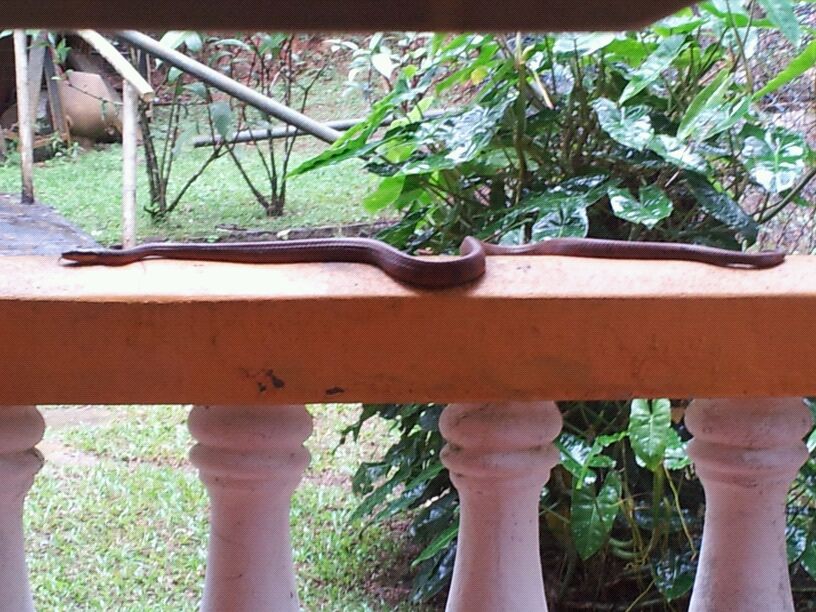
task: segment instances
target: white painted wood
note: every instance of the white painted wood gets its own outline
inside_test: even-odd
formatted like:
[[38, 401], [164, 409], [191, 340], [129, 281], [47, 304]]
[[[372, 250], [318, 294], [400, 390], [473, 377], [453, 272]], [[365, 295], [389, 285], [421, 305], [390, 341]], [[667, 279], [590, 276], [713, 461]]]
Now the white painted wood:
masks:
[[552, 442], [561, 429], [562, 421], [557, 406], [551, 402], [514, 403], [452, 404], [445, 409], [440, 420], [440, 429], [447, 442], [441, 456], [460, 495], [461, 509], [457, 554], [447, 610], [452, 612], [547, 611], [539, 549], [539, 500], [542, 487], [549, 478], [550, 470], [559, 462], [559, 452]]
[[16, 88], [18, 121], [18, 148], [21, 159], [21, 175], [22, 181], [21, 198], [23, 203], [32, 203], [34, 199], [33, 178], [33, 132], [30, 97], [30, 91], [27, 50], [27, 37], [24, 30], [14, 30], [13, 37], [15, 56]]
[[122, 233], [123, 247], [130, 248], [136, 246], [136, 209], [138, 142], [138, 96], [136, 90], [126, 79], [123, 83], [122, 132]]
[[34, 447], [42, 438], [45, 426], [42, 416], [34, 406], [1, 406], [0, 411], [0, 612], [28, 612], [34, 609], [28, 578], [24, 547], [23, 510], [25, 496], [32, 485], [34, 477], [43, 465], [43, 457]]
[[189, 429], [198, 442], [191, 452], [191, 460], [198, 469], [210, 496], [210, 537], [204, 595], [201, 608], [203, 612], [251, 612], [266, 611], [295, 612], [299, 610], [289, 532], [289, 514], [291, 497], [309, 461], [309, 452], [302, 446], [312, 430], [312, 419], [303, 405], [280, 405], [276, 406], [196, 406], [189, 415]]
[[125, 81], [134, 87], [139, 98], [146, 102], [151, 102], [154, 96], [154, 91], [151, 85], [131, 63], [128, 59], [123, 56], [110, 41], [96, 31], [88, 29], [81, 29], [74, 32], [97, 51], [116, 71]]
[[800, 466], [806, 461], [808, 454], [802, 439], [811, 428], [811, 414], [800, 398], [779, 398], [775, 399], [739, 399], [695, 400], [689, 408], [685, 420], [694, 437], [689, 446], [689, 452], [706, 493], [706, 509], [702, 547], [690, 608], [691, 612], [751, 612], [756, 611], [793, 612], [794, 608], [786, 556], [785, 529], [785, 507], [787, 491]]

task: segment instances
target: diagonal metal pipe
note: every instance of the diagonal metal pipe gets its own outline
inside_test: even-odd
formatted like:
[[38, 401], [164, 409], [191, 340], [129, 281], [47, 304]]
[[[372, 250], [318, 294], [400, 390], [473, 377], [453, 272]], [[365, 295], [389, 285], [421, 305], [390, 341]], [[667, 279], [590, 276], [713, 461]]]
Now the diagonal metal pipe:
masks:
[[[213, 137], [204, 135], [193, 138], [192, 143], [195, 148], [218, 145], [224, 143], [239, 143], [263, 141], [302, 135], [303, 131], [291, 126], [284, 126], [265, 129], [258, 129], [244, 130], [228, 135], [226, 140], [220, 136]], [[364, 116], [359, 118], [345, 119], [328, 121], [324, 125], [329, 128], [345, 131], [365, 120]], [[434, 119], [457, 110], [455, 109], [441, 109], [428, 111], [423, 115], [423, 120]], [[380, 126], [385, 127], [391, 125], [395, 119], [391, 116], [380, 122]]]
[[254, 107], [261, 111], [320, 139], [328, 143], [334, 143], [342, 133], [326, 126], [266, 96], [171, 48], [140, 32], [132, 30], [116, 32], [117, 37], [127, 43], [146, 52], [220, 90]]

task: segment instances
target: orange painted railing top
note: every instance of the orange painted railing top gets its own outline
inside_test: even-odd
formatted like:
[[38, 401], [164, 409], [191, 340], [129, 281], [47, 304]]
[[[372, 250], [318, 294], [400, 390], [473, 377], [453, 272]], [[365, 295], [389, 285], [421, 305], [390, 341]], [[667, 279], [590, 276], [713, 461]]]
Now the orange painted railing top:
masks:
[[783, 266], [767, 271], [732, 270], [685, 262], [612, 261], [554, 257], [489, 259], [489, 273], [472, 287], [439, 291], [420, 291], [396, 284], [377, 269], [358, 264], [251, 265], [157, 261], [120, 268], [63, 268], [53, 258], [0, 257], [0, 403], [256, 403], [376, 401], [380, 402], [653, 397], [705, 397], [816, 395], [816, 258], [792, 257]]

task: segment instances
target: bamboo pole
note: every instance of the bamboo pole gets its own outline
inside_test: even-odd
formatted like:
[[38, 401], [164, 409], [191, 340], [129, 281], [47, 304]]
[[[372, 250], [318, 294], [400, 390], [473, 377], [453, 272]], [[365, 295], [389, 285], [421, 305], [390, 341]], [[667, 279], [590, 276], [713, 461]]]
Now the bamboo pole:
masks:
[[128, 248], [135, 246], [136, 242], [136, 184], [138, 148], [137, 143], [138, 121], [138, 90], [126, 79], [123, 83], [122, 132], [122, 215], [123, 247]]
[[112, 66], [121, 77], [135, 88], [140, 98], [146, 102], [150, 102], [155, 94], [152, 87], [132, 64], [105, 38], [94, 30], [82, 29], [84, 30], [75, 30], [77, 34], [90, 45]]
[[21, 174], [22, 180], [21, 201], [26, 204], [33, 203], [34, 199], [33, 180], [33, 132], [29, 96], [29, 82], [27, 54], [27, 38], [24, 30], [16, 29], [13, 34], [15, 56], [16, 88], [18, 120], [19, 150], [21, 158]]

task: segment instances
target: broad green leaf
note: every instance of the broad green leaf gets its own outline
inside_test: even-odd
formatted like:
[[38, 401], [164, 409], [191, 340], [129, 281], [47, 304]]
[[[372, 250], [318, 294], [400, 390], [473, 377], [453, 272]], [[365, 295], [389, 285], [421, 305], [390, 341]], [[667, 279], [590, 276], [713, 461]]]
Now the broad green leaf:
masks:
[[784, 35], [794, 46], [798, 46], [801, 35], [799, 23], [796, 15], [794, 11], [794, 4], [793, 0], [758, 0], [759, 4], [763, 7], [769, 20], [777, 26]]
[[171, 31], [173, 30], [167, 32], [160, 38], [159, 43], [164, 46], [172, 49], [176, 49], [184, 43], [186, 37], [192, 32], [186, 31]]
[[788, 563], [794, 563], [804, 554], [807, 545], [809, 533], [813, 522], [813, 517], [807, 515], [806, 510], [802, 509], [803, 511], [788, 517], [786, 524], [786, 548]]
[[816, 40], [812, 40], [807, 46], [804, 51], [791, 60], [789, 64], [783, 69], [763, 87], [754, 94], [753, 99], [757, 100], [764, 96], [777, 90], [797, 78], [816, 65]]
[[684, 169], [704, 173], [707, 171], [708, 165], [705, 159], [697, 153], [687, 144], [672, 136], [661, 134], [655, 137], [648, 145], [651, 150], [656, 153], [665, 160]]
[[756, 241], [758, 233], [758, 227], [754, 219], [743, 210], [727, 193], [718, 191], [705, 176], [695, 172], [685, 171], [683, 176], [686, 183], [692, 191], [701, 208], [718, 220], [742, 235], [743, 239], [750, 245]]
[[602, 128], [613, 139], [622, 144], [640, 151], [644, 150], [653, 137], [654, 133], [649, 115], [649, 108], [645, 106], [619, 108], [613, 101], [603, 98], [599, 98], [591, 102]]
[[209, 99], [208, 92], [207, 88], [205, 84], [201, 82], [195, 82], [184, 85], [184, 89], [192, 93], [200, 98], [201, 100], [206, 101]]
[[601, 199], [606, 194], [607, 178], [602, 175], [591, 175], [567, 180], [543, 193], [533, 194], [523, 199], [518, 210], [525, 213], [533, 212], [537, 213], [537, 219], [532, 228], [532, 238], [533, 242], [556, 237], [584, 237], [588, 234], [589, 224], [586, 209]]
[[604, 48], [616, 39], [617, 34], [604, 32], [602, 33], [570, 33], [558, 35], [553, 46], [554, 53], [573, 54], [580, 56], [590, 55]]
[[178, 79], [183, 73], [181, 70], [175, 67], [170, 67], [168, 71], [167, 80], [167, 84], [175, 84]]
[[428, 600], [439, 592], [449, 584], [453, 573], [456, 553], [456, 546], [452, 544], [446, 551], [437, 557], [435, 563], [431, 558], [426, 562], [414, 581], [411, 593], [411, 602], [418, 603]]
[[184, 39], [184, 42], [188, 50], [193, 53], [199, 53], [203, 47], [203, 42], [202, 38], [199, 33], [194, 31], [192, 32], [188, 32]]
[[532, 230], [532, 242], [538, 242], [549, 238], [570, 237], [586, 238], [589, 228], [589, 222], [586, 207], [572, 207], [559, 205], [544, 212], [534, 224]]
[[673, 208], [672, 202], [661, 189], [653, 186], [645, 186], [640, 189], [639, 200], [634, 198], [628, 190], [615, 187], [608, 188], [608, 194], [612, 211], [617, 217], [633, 223], [639, 223], [651, 229], [660, 221], [671, 215]]
[[700, 139], [707, 139], [734, 126], [748, 114], [751, 108], [751, 98], [741, 96], [730, 103], [725, 104], [718, 112], [712, 114], [710, 121], [706, 121], [707, 133]]
[[813, 429], [810, 434], [806, 440], [806, 444], [809, 452], [812, 453], [816, 448], [816, 429]]
[[[708, 2], [702, 2], [698, 6], [704, 11], [716, 17], [722, 21], [723, 28], [734, 27], [741, 28], [745, 28], [749, 26], [756, 28], [776, 28], [775, 24], [768, 19], [758, 19], [754, 17], [749, 17], [747, 13], [735, 2], [728, 5], [724, 3]], [[729, 5], [731, 9], [729, 12]]]
[[[579, 477], [584, 470], [583, 469], [592, 453], [592, 447], [582, 438], [573, 434], [566, 433], [562, 433], [556, 442], [560, 452], [560, 464], [574, 477]], [[594, 473], [591, 481], [594, 482]]]
[[691, 460], [687, 453], [687, 443], [682, 440], [676, 430], [671, 428], [668, 433], [664, 464], [668, 470], [679, 470], [683, 469], [691, 464]]
[[[620, 441], [628, 435], [628, 432], [623, 431], [615, 434], [606, 435], [597, 437], [593, 442], [589, 455], [585, 458], [582, 468], [577, 477], [574, 487], [581, 488], [585, 483], [590, 484], [595, 481], [594, 473], [591, 472], [590, 467], [601, 468], [614, 468], [617, 462], [611, 457], [601, 454], [604, 449], [610, 445]], [[591, 478], [587, 478], [587, 474], [592, 474]]]
[[618, 512], [621, 492], [621, 482], [616, 472], [612, 471], [608, 474], [597, 495], [594, 486], [584, 486], [579, 489], [573, 488], [570, 521], [571, 532], [576, 549], [582, 559], [587, 559], [597, 552], [603, 545], [614, 524], [614, 520]]
[[383, 142], [368, 143], [369, 137], [378, 129], [387, 116], [391, 115], [399, 97], [399, 91], [396, 89], [376, 104], [368, 117], [345, 132], [329, 148], [318, 155], [305, 161], [289, 173], [287, 177], [294, 177], [322, 167], [338, 163], [345, 160], [371, 153], [381, 146]]
[[775, 128], [765, 132], [763, 139], [753, 136], [748, 136], [745, 141], [742, 154], [745, 158], [745, 164], [754, 180], [770, 193], [778, 193], [792, 188], [806, 167], [806, 153], [807, 149], [804, 139], [800, 136], [783, 128]]
[[729, 70], [723, 69], [714, 79], [695, 96], [683, 117], [677, 131], [677, 138], [682, 141], [687, 139], [693, 133], [699, 130], [700, 120], [704, 114], [710, 114], [721, 106], [725, 95], [732, 80]]
[[415, 567], [422, 562], [433, 557], [442, 550], [446, 548], [458, 535], [459, 524], [458, 521], [451, 525], [439, 534], [411, 563], [411, 567]]
[[649, 470], [653, 472], [661, 468], [668, 442], [668, 438], [671, 427], [671, 405], [668, 399], [647, 400], [643, 399], [634, 399], [631, 403], [630, 417], [628, 430], [631, 445], [635, 454], [645, 465]]
[[671, 601], [684, 595], [692, 588], [696, 571], [696, 561], [692, 559], [692, 552], [688, 549], [679, 552], [675, 549], [669, 548], [660, 559], [652, 563], [652, 573], [657, 587], [667, 600]]
[[[595, 473], [589, 468], [612, 467], [611, 458], [603, 455], [597, 454], [606, 447], [596, 439], [595, 443], [591, 446], [582, 438], [573, 434], [563, 433], [555, 443], [559, 449], [561, 458], [560, 463], [576, 480], [575, 487], [580, 488], [586, 485], [594, 483], [596, 479]], [[614, 436], [609, 436], [605, 442], [612, 443], [616, 440]]]
[[488, 75], [490, 70], [485, 66], [478, 66], [474, 68], [470, 74], [470, 79], [472, 84], [477, 85], [481, 84]]
[[691, 10], [685, 10], [665, 18], [652, 26], [653, 29], [662, 36], [669, 36], [675, 34], [684, 34], [695, 30], [706, 23], [706, 19], [696, 16]]
[[618, 38], [605, 47], [605, 52], [613, 59], [617, 58], [625, 60], [627, 64], [633, 67], [639, 66], [644, 60], [656, 47], [656, 45], [642, 42], [631, 38]]
[[816, 539], [812, 537], [807, 544], [803, 553], [799, 559], [801, 565], [810, 576], [812, 579], [816, 580]]
[[434, 141], [438, 144], [440, 152], [407, 162], [400, 168], [400, 172], [407, 175], [416, 174], [425, 174], [440, 170], [451, 169], [474, 159], [486, 149], [493, 139], [509, 106], [514, 102], [517, 92], [512, 92], [500, 101], [490, 106], [476, 106], [460, 114], [426, 122], [418, 129], [417, 138], [427, 144]]
[[214, 127], [217, 133], [225, 140], [229, 137], [233, 127], [233, 113], [231, 107], [227, 102], [219, 101], [210, 104], [210, 111]]
[[394, 203], [401, 193], [406, 180], [406, 176], [396, 175], [397, 176], [388, 177], [383, 180], [375, 191], [364, 198], [363, 203], [364, 209], [370, 213], [375, 213]]
[[387, 79], [390, 79], [394, 69], [394, 65], [389, 54], [385, 53], [379, 53], [371, 56], [371, 61], [372, 65], [376, 71]]
[[679, 35], [669, 37], [663, 40], [656, 49], [641, 65], [634, 73], [633, 77], [623, 90], [619, 101], [621, 105], [639, 93], [659, 78], [662, 72], [667, 69], [680, 52], [683, 47], [685, 40], [684, 36]]

